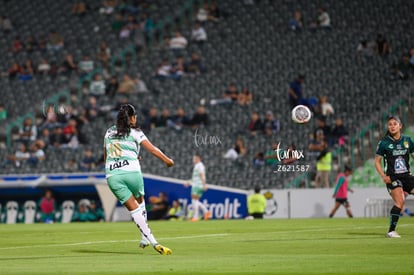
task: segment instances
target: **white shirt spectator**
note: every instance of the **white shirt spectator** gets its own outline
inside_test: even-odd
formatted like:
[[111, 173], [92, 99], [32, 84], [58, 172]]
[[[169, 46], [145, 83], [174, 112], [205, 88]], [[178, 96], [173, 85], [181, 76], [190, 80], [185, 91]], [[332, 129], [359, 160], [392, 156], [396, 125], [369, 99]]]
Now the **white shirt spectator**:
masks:
[[170, 44], [169, 45], [170, 49], [185, 49], [187, 46], [188, 42], [186, 38], [180, 35], [175, 37], [170, 40]]
[[191, 40], [200, 42], [201, 41], [206, 41], [207, 39], [207, 34], [204, 28], [199, 25], [192, 30], [191, 39]]
[[324, 27], [330, 27], [331, 25], [330, 18], [329, 14], [325, 11], [323, 11], [318, 17], [319, 26]]
[[105, 93], [106, 86], [104, 80], [99, 80], [97, 81], [93, 80], [90, 85], [89, 92], [92, 95], [98, 96], [106, 94]]

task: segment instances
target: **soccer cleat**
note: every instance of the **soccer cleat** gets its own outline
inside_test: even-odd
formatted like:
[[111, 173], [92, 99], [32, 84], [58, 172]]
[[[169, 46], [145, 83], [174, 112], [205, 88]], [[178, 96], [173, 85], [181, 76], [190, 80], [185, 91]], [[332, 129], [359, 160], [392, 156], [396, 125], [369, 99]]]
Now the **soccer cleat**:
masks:
[[148, 245], [149, 247], [149, 243], [143, 240], [141, 240], [139, 244], [139, 247], [143, 249], [147, 247]]
[[400, 238], [401, 236], [395, 231], [390, 231], [392, 232], [389, 232], [385, 235], [389, 238]]
[[172, 250], [170, 248], [162, 246], [163, 245], [157, 244], [153, 246], [156, 251], [162, 255], [170, 255], [172, 254]]
[[199, 220], [199, 218], [193, 218], [189, 221], [194, 222], [198, 222]]
[[209, 220], [211, 217], [211, 213], [212, 212], [208, 211], [204, 214], [204, 220]]

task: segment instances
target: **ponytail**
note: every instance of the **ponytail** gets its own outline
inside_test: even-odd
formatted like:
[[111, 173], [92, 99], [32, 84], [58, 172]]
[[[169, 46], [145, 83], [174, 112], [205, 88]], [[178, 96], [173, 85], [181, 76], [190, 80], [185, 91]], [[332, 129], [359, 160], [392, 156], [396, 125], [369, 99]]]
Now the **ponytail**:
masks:
[[131, 130], [130, 119], [132, 116], [136, 115], [135, 109], [132, 105], [128, 104], [124, 104], [126, 105], [122, 105], [118, 113], [117, 118], [116, 125], [117, 131], [116, 136], [119, 137], [125, 137], [129, 135]]

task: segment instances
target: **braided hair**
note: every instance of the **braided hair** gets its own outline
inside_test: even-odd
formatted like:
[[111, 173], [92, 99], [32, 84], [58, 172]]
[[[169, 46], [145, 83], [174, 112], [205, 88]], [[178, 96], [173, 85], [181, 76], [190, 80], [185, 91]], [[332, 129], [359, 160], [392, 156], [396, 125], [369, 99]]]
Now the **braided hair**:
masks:
[[117, 116], [116, 125], [117, 131], [116, 136], [119, 137], [125, 137], [129, 135], [131, 130], [130, 120], [131, 119], [129, 118], [137, 114], [134, 107], [130, 104], [125, 104], [121, 106]]

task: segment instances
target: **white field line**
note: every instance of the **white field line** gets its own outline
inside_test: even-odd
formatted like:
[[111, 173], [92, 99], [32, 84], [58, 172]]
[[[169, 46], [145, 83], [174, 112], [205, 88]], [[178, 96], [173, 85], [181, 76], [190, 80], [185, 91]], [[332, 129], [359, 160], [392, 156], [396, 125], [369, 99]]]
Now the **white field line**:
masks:
[[[138, 238], [133, 240], [114, 240], [96, 241], [84, 242], [72, 243], [50, 244], [24, 246], [4, 247], [0, 247], [0, 251], [3, 250], [24, 249], [31, 248], [56, 247], [82, 246], [87, 245], [102, 244], [119, 243], [138, 242]], [[262, 232], [265, 234], [287, 234], [309, 232], [315, 232], [344, 230], [348, 229], [355, 230], [361, 230], [383, 228], [385, 231], [388, 227], [385, 223], [384, 226], [371, 226], [349, 227], [339, 227], [331, 228], [327, 227], [321, 228], [314, 228], [299, 230], [282, 231], [266, 232]], [[251, 232], [243, 232], [241, 233], [232, 233], [214, 234], [210, 234], [187, 236], [157, 238], [160, 240], [166, 240], [189, 239], [201, 238], [214, 237], [223, 237], [233, 235], [251, 234]], [[414, 226], [414, 224], [402, 224], [397, 227], [403, 227]]]

